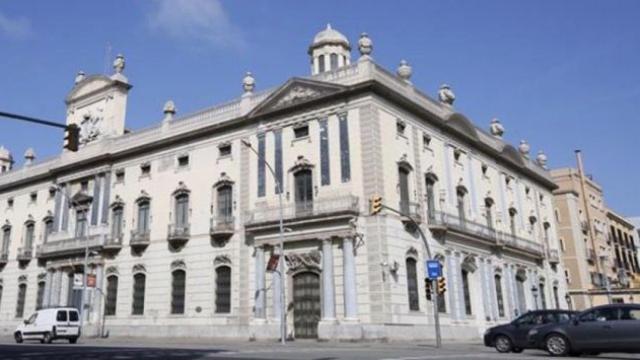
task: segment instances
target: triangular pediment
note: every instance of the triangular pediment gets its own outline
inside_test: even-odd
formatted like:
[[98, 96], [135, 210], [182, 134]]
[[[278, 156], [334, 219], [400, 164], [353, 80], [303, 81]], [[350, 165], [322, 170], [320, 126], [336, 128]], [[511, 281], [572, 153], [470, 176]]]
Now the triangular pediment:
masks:
[[93, 199], [93, 197], [89, 195], [82, 191], [81, 191], [72, 196], [71, 199], [71, 204], [75, 207], [81, 206], [83, 205], [87, 205], [91, 203]]
[[130, 85], [103, 75], [90, 75], [75, 85], [64, 101], [68, 104], [76, 100], [99, 93], [103, 92], [111, 86], [121, 85], [130, 88]]
[[292, 78], [275, 91], [253, 109], [248, 115], [251, 117], [305, 103], [345, 90], [346, 86], [331, 83], [299, 78]]

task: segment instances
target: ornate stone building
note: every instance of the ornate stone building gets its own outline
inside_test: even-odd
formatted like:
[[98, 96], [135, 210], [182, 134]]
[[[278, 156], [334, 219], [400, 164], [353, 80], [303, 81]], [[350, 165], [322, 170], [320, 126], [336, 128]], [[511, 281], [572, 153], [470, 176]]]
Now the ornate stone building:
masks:
[[[503, 140], [504, 127], [495, 119], [486, 132], [455, 110], [452, 87], [442, 85], [435, 100], [411, 84], [412, 67], [404, 60], [394, 74], [374, 62], [372, 40], [364, 33], [358, 41], [359, 59], [351, 61], [351, 44], [345, 36], [329, 27], [317, 34], [309, 48], [311, 76], [292, 78], [276, 88], [256, 91], [256, 80], [249, 72], [242, 81], [243, 94], [235, 100], [178, 118], [173, 102], [166, 102], [163, 119], [150, 128], [132, 132], [124, 131], [127, 98], [131, 86], [124, 74], [124, 57], [116, 58], [113, 76], [79, 74], [67, 100], [67, 122], [81, 124], [83, 144], [77, 153], [65, 152], [54, 158], [11, 169], [11, 155], [0, 152], [4, 172], [0, 177], [0, 218], [3, 234], [0, 313], [0, 328], [6, 333], [38, 306], [80, 305], [83, 297], [78, 285], [87, 249], [88, 271], [97, 282], [86, 297], [86, 334], [94, 332], [103, 319], [111, 335], [200, 336], [247, 338], [278, 338], [280, 315], [280, 288], [285, 286], [288, 336], [296, 338], [351, 339], [421, 339], [433, 337], [433, 306], [424, 294], [425, 247], [409, 219], [386, 211], [371, 217], [368, 199], [378, 194], [386, 205], [398, 209], [417, 220], [435, 257], [443, 263], [448, 291], [439, 297], [444, 338], [478, 337], [487, 326], [510, 319], [528, 309], [565, 306], [564, 270], [559, 258], [551, 191], [556, 187], [546, 169], [544, 153], [532, 160], [527, 142], [516, 148]], [[278, 196], [282, 195], [286, 269], [284, 276], [265, 270], [270, 256], [277, 252], [279, 211]]]

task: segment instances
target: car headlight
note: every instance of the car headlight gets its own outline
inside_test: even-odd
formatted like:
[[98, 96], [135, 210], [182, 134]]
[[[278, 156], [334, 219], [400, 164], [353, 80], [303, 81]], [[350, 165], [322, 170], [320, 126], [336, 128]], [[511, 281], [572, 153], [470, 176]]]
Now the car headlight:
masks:
[[528, 336], [534, 336], [538, 334], [538, 330], [536, 329], [531, 329], [528, 334]]

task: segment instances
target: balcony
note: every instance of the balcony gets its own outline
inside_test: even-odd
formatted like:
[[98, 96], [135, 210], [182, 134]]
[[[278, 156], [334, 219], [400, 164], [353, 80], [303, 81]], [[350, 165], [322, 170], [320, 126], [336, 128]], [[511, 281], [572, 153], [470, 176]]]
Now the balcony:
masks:
[[106, 251], [110, 251], [115, 252], [119, 251], [122, 247], [123, 238], [123, 234], [119, 234], [115, 235], [112, 235], [108, 237], [104, 245], [103, 250]]
[[168, 232], [167, 239], [171, 246], [175, 247], [180, 246], [187, 242], [190, 237], [190, 229], [189, 224], [170, 224], [168, 227]]
[[3, 252], [1, 253], [0, 254], [0, 266], [3, 266], [7, 264], [8, 260], [8, 252]]
[[130, 247], [135, 251], [139, 251], [145, 249], [150, 243], [150, 230], [136, 230], [131, 231], [130, 243]]
[[402, 214], [407, 215], [400, 218], [405, 225], [412, 224], [414, 220], [418, 224], [422, 222], [421, 208], [419, 203], [408, 202], [401, 202], [399, 205], [399, 209]]
[[438, 236], [442, 236], [448, 232], [473, 241], [479, 241], [491, 245], [518, 251], [521, 251], [541, 258], [544, 254], [542, 245], [531, 240], [524, 239], [509, 233], [498, 231], [488, 225], [475, 222], [442, 212], [434, 212], [432, 217], [429, 218], [429, 228], [434, 235]]
[[557, 264], [560, 262], [559, 251], [554, 249], [549, 249], [547, 255], [549, 263], [553, 264]]
[[213, 239], [217, 241], [226, 239], [232, 236], [235, 231], [235, 217], [228, 215], [230, 216], [224, 216], [212, 217], [210, 223], [210, 235]]
[[93, 226], [88, 229], [88, 235], [76, 238], [75, 235], [66, 231], [52, 233], [49, 236], [46, 243], [38, 246], [36, 250], [36, 256], [41, 259], [72, 255], [84, 254], [85, 249], [92, 250], [101, 250], [104, 246], [109, 236], [109, 228], [105, 225]]
[[[350, 218], [359, 213], [359, 198], [350, 194], [337, 197], [330, 197], [314, 199], [314, 201], [298, 203], [292, 202], [283, 205], [282, 213], [283, 221], [287, 223], [304, 222], [308, 223], [329, 220], [334, 220], [342, 218]], [[271, 206], [269, 207], [259, 207], [246, 213], [244, 223], [248, 231], [250, 231], [261, 228], [276, 226], [280, 218], [280, 210], [279, 206]]]
[[597, 259], [596, 253], [594, 249], [587, 249], [585, 254], [587, 259], [590, 263], [595, 263]]
[[17, 260], [20, 262], [27, 262], [31, 260], [33, 255], [31, 246], [27, 247], [22, 247], [18, 248]]

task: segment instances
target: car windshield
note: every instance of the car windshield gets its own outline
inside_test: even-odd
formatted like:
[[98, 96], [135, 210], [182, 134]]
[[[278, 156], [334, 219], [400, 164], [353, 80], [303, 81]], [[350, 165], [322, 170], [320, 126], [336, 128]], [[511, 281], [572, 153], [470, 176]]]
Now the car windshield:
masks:
[[37, 313], [32, 314], [29, 318], [28, 318], [26, 322], [27, 324], [31, 324], [34, 323], [37, 317]]

